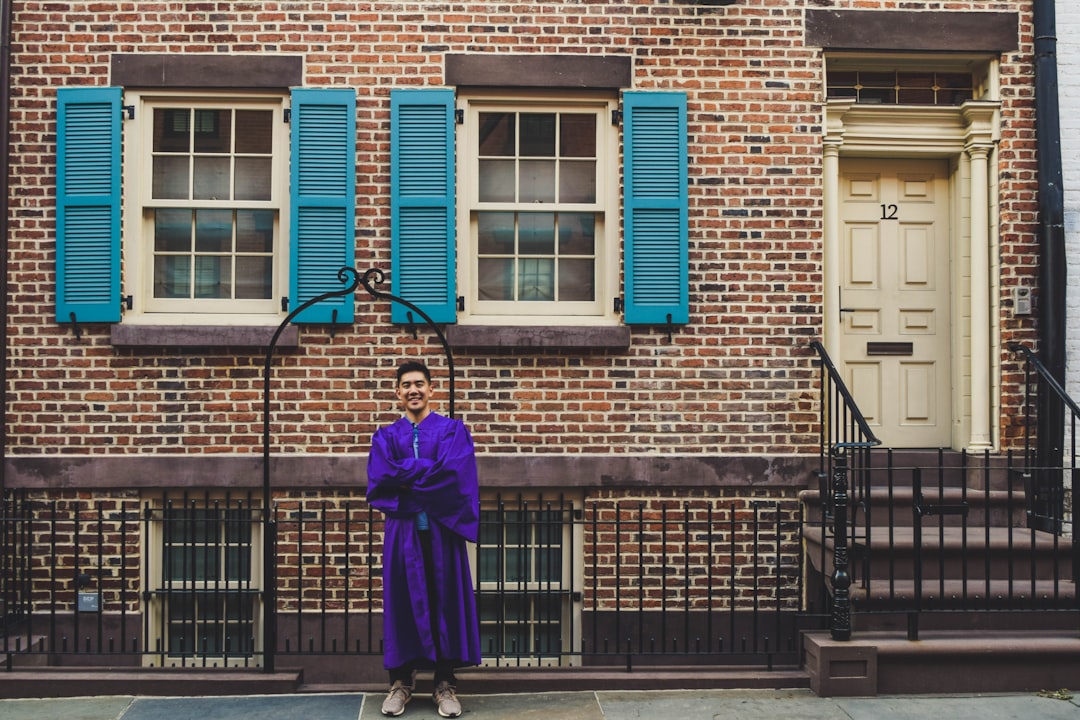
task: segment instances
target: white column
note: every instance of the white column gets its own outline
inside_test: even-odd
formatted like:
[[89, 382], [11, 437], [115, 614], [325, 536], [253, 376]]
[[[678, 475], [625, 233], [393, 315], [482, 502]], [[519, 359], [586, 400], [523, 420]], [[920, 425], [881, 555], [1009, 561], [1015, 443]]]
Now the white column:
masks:
[[990, 251], [991, 245], [989, 215], [989, 168], [990, 146], [980, 143], [965, 148], [970, 160], [971, 175], [970, 222], [970, 285], [971, 305], [970, 309], [971, 377], [971, 423], [969, 449], [976, 450], [992, 447], [991, 425], [990, 342], [991, 309], [990, 288]]
[[840, 288], [843, 273], [841, 245], [840, 206], [840, 149], [843, 144], [844, 128], [843, 115], [853, 106], [853, 101], [832, 101], [825, 106], [826, 123], [823, 152], [822, 206], [823, 256], [823, 344], [835, 363], [839, 357], [842, 329]]

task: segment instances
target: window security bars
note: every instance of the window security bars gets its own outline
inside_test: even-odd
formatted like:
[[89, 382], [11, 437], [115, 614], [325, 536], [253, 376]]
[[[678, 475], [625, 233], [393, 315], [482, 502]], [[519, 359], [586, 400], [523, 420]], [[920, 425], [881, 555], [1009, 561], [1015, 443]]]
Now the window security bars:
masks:
[[[485, 503], [474, 567], [486, 665], [625, 665], [718, 663], [792, 666], [798, 663], [798, 631], [803, 610], [799, 503], [795, 499], [719, 498], [617, 500], [612, 498], [579, 499], [507, 496]], [[151, 502], [128, 499], [34, 498], [5, 508], [1, 532], [4, 568], [23, 562], [25, 569], [3, 575], [4, 632], [0, 645], [10, 671], [30, 662], [29, 655], [47, 655], [53, 664], [167, 667], [266, 667], [265, 630], [269, 614], [261, 569], [262, 538], [269, 518], [250, 496], [199, 496], [162, 497]], [[381, 656], [381, 514], [350, 495], [275, 495], [276, 655], [300, 666], [311, 656]]]

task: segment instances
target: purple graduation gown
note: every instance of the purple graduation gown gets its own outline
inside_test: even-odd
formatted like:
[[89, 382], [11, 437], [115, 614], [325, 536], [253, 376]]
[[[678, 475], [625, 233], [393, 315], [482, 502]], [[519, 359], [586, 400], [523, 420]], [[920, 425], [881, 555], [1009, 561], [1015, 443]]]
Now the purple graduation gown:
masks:
[[[417, 667], [434, 667], [436, 659], [435, 632], [445, 659], [453, 661], [456, 666], [477, 665], [481, 660], [478, 622], [466, 544], [477, 540], [479, 521], [479, 491], [473, 441], [463, 422], [431, 412], [419, 425], [419, 458], [413, 458], [413, 424], [404, 417], [374, 433], [367, 469], [368, 479], [367, 500], [386, 515], [383, 556], [384, 664], [388, 670], [411, 664]], [[429, 591], [415, 516], [422, 509], [429, 517], [435, 584], [436, 612], [429, 610]], [[433, 615], [439, 627], [432, 627]]]

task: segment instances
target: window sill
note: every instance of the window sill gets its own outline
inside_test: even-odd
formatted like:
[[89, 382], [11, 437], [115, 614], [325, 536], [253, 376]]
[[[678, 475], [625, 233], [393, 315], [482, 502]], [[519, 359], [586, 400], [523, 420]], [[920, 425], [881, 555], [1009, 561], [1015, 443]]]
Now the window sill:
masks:
[[[277, 328], [268, 326], [226, 326], [114, 324], [111, 328], [111, 345], [119, 347], [254, 347], [267, 348]], [[296, 325], [290, 325], [283, 330], [276, 347], [295, 347], [299, 345], [299, 331]]]
[[449, 325], [445, 331], [447, 341], [452, 348], [518, 348], [553, 349], [625, 349], [629, 347], [631, 334], [628, 326], [603, 327], [513, 326]]

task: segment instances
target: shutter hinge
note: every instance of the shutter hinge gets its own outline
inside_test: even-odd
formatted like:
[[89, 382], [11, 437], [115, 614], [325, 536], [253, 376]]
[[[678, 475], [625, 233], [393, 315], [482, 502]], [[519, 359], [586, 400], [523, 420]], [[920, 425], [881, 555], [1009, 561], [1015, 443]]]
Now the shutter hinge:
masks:
[[465, 121], [465, 114], [463, 109], [455, 109], [455, 116], [456, 124], [463, 125]]
[[464, 312], [465, 308], [465, 300], [464, 296], [458, 296], [456, 300], [457, 311]]
[[289, 298], [283, 296], [281, 299], [281, 309], [283, 312], [288, 311], [289, 307]]
[[623, 118], [623, 110], [616, 109], [611, 111], [611, 125], [621, 125]]
[[135, 105], [126, 105], [122, 107], [122, 114], [126, 114], [127, 119], [135, 119]]
[[283, 123], [288, 124], [291, 122], [291, 108], [283, 108]]
[[614, 312], [618, 313], [623, 311], [624, 307], [623, 299], [620, 297], [615, 297], [614, 299], [613, 306]]
[[121, 301], [123, 306], [128, 310], [133, 310], [133, 295], [127, 295], [122, 297]]

